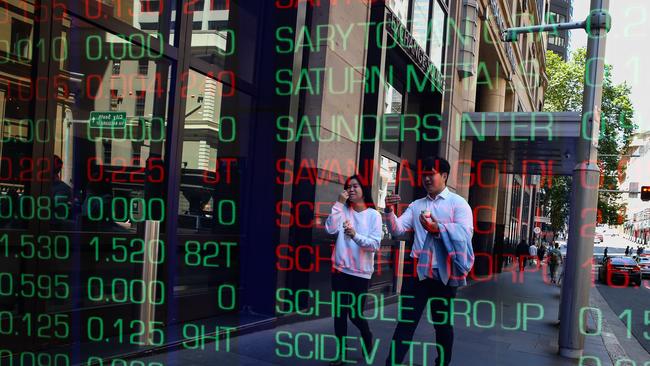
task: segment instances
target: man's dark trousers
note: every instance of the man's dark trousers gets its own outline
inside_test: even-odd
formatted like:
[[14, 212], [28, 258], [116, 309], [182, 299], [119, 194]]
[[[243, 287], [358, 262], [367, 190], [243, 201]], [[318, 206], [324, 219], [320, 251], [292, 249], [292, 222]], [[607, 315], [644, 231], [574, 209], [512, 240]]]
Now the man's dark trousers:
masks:
[[[425, 308], [429, 303], [431, 320], [434, 324], [436, 342], [442, 349], [435, 347], [439, 354], [435, 365], [449, 365], [451, 360], [453, 343], [453, 328], [450, 322], [449, 310], [451, 300], [456, 296], [457, 288], [445, 285], [439, 280], [430, 278], [420, 281], [415, 273], [415, 277], [404, 278], [404, 286], [401, 293], [402, 297], [402, 309], [401, 319], [398, 323], [393, 336], [391, 350], [386, 361], [386, 365], [402, 364], [404, 358], [409, 349], [410, 345], [404, 343], [412, 340], [413, 336]], [[416, 340], [420, 342], [430, 342], [430, 340]], [[430, 302], [429, 298], [438, 298]], [[426, 364], [430, 364], [430, 360], [425, 360]], [[443, 358], [444, 362], [440, 362], [439, 358]], [[442, 350], [443, 355], [439, 355]]]

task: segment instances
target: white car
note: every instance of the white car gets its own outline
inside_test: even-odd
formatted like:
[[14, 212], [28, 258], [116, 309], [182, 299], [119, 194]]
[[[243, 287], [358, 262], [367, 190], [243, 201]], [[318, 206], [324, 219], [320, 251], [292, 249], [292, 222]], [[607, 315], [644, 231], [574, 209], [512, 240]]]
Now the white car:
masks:
[[638, 263], [641, 269], [641, 273], [642, 277], [649, 276], [650, 276], [650, 257], [640, 257], [639, 261]]

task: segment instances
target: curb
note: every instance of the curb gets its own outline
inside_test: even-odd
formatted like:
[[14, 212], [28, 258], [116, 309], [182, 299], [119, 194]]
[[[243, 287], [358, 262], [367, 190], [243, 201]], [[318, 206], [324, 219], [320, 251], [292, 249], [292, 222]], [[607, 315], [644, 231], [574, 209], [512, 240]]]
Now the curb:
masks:
[[[634, 336], [626, 340], [624, 335], [626, 331], [620, 320], [600, 293], [595, 286], [590, 293], [590, 306], [600, 309], [602, 313], [602, 323], [601, 336], [607, 352], [613, 365], [622, 360], [632, 360], [638, 364], [645, 361], [650, 360], [650, 355], [638, 342]], [[619, 340], [621, 336], [626, 346], [622, 346]], [[590, 311], [590, 316], [595, 318], [593, 312], [594, 311]]]

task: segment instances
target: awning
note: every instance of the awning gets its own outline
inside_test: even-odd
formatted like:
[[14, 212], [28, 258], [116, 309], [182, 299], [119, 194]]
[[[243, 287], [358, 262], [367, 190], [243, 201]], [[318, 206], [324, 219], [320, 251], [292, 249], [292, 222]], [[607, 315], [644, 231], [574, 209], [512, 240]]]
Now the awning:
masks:
[[565, 175], [571, 175], [576, 163], [576, 150], [582, 129], [581, 114], [577, 112], [560, 112], [556, 113], [542, 112], [529, 113], [519, 112], [477, 112], [463, 114], [458, 136], [462, 141], [473, 140], [472, 157], [473, 161], [488, 160], [495, 160], [500, 161], [501, 173]]

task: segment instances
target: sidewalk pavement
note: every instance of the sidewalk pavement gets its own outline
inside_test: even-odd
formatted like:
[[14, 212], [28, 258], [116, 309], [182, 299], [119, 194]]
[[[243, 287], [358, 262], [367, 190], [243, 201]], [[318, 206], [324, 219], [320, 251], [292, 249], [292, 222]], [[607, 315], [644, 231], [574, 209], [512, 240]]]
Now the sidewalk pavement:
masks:
[[[580, 365], [578, 361], [558, 356], [558, 313], [560, 294], [560, 287], [545, 283], [540, 272], [528, 272], [522, 277], [523, 283], [519, 282], [519, 272], [504, 272], [485, 282], [475, 282], [459, 291], [455, 304], [455, 337], [452, 365], [556, 366], [561, 365]], [[228, 351], [224, 340], [219, 341], [219, 351], [214, 350], [217, 344], [206, 344], [204, 350], [181, 349], [140, 359], [149, 362], [157, 361], [167, 365], [327, 365], [334, 351], [333, 322], [331, 318], [319, 318], [280, 326], [231, 338]], [[383, 365], [388, 353], [395, 322], [378, 318], [370, 321], [370, 326], [376, 340], [374, 353], [369, 351], [365, 358], [361, 351], [358, 330], [349, 322], [348, 335], [353, 337], [348, 344], [347, 358], [350, 364], [369, 365]], [[585, 342], [584, 356], [590, 356], [582, 365], [613, 365], [601, 335], [587, 335]], [[420, 343], [413, 346], [413, 365], [433, 365], [435, 358], [435, 347], [425, 347]], [[425, 311], [421, 319], [413, 340], [421, 342], [435, 342], [433, 325], [429, 322]], [[397, 303], [385, 306], [385, 318], [395, 318], [397, 311]], [[467, 317], [458, 314], [465, 311], [469, 303], [474, 310]], [[409, 365], [408, 354], [402, 365]], [[371, 310], [366, 310], [365, 315], [373, 314]], [[310, 334], [296, 337], [300, 332]], [[612, 337], [612, 333], [607, 333], [605, 338]]]

